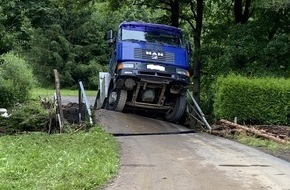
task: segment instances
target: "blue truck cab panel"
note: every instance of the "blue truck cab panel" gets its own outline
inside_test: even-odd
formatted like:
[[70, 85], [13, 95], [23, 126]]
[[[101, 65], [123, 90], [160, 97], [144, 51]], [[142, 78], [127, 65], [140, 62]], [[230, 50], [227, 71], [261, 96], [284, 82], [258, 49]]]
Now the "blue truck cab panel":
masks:
[[116, 73], [120, 77], [124, 77], [130, 75], [132, 75], [138, 78], [155, 78], [160, 81], [179, 82], [186, 86], [189, 82], [189, 55], [183, 37], [182, 31], [178, 28], [165, 25], [140, 22], [124, 22], [119, 25], [116, 39], [115, 50], [111, 58], [110, 67], [110, 74]]

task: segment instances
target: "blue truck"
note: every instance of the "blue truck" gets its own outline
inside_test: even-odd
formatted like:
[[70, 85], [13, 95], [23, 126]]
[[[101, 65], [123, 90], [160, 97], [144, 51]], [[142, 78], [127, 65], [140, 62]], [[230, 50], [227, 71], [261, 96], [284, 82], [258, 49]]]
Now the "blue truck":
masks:
[[121, 112], [125, 109], [142, 109], [162, 112], [165, 119], [170, 122], [178, 122], [184, 113], [186, 106], [186, 94], [190, 80], [189, 69], [189, 58], [191, 49], [184, 39], [181, 29], [166, 25], [131, 21], [121, 23], [118, 28], [118, 32], [114, 34], [113, 30], [108, 31], [107, 35], [107, 39], [112, 49], [109, 62], [109, 72], [100, 72], [99, 79], [99, 89], [97, 97], [97, 108], [104, 108]]

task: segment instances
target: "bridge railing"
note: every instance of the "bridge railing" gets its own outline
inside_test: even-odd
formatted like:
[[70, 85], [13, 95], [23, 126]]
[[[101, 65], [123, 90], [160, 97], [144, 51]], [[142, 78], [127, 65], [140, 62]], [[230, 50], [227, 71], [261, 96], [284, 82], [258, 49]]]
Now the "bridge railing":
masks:
[[208, 129], [207, 130], [211, 131], [211, 128], [206, 119], [205, 116], [200, 107], [192, 95], [192, 94], [188, 89], [187, 94], [187, 112], [188, 114], [191, 119], [194, 119], [204, 127]]
[[79, 106], [79, 123], [81, 123], [82, 119], [83, 117], [84, 119], [84, 115], [82, 118], [83, 111], [82, 113], [83, 107], [84, 106], [85, 106], [85, 110], [88, 115], [90, 125], [91, 124], [93, 124], [92, 115], [92, 114], [89, 104], [85, 91], [83, 84], [80, 80], [79, 83], [79, 91], [78, 89], [79, 95], [78, 94], [79, 102], [78, 100]]

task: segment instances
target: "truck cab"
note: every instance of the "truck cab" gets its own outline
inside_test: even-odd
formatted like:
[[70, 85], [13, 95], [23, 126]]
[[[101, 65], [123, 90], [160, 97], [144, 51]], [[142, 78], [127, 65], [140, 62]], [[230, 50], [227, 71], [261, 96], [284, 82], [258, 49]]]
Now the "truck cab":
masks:
[[109, 63], [109, 80], [106, 91], [106, 97], [104, 101], [105, 108], [110, 110], [121, 111], [125, 108], [132, 109], [136, 108], [150, 110], [158, 110], [164, 113], [165, 119], [171, 122], [176, 122], [180, 119], [184, 112], [186, 107], [186, 93], [190, 80], [189, 71], [189, 57], [190, 49], [186, 44], [181, 30], [175, 27], [159, 24], [140, 22], [124, 22], [119, 25], [117, 34], [114, 36], [112, 31], [108, 31], [108, 41], [112, 48]]

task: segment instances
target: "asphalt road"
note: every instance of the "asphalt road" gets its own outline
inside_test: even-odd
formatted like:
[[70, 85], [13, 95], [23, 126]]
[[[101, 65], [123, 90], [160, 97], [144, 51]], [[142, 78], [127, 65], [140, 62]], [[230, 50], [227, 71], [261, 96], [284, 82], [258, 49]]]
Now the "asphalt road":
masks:
[[181, 126], [165, 122], [131, 114], [126, 114], [104, 110], [98, 110], [96, 113], [97, 120], [107, 132], [115, 134], [121, 149], [121, 167], [117, 177], [105, 188], [108, 190], [129, 190], [133, 189], [148, 190], [237, 190], [255, 190], [259, 189], [274, 190], [290, 190], [290, 164], [287, 162], [257, 150], [226, 139], [221, 138], [202, 133], [193, 133], [189, 130]]

